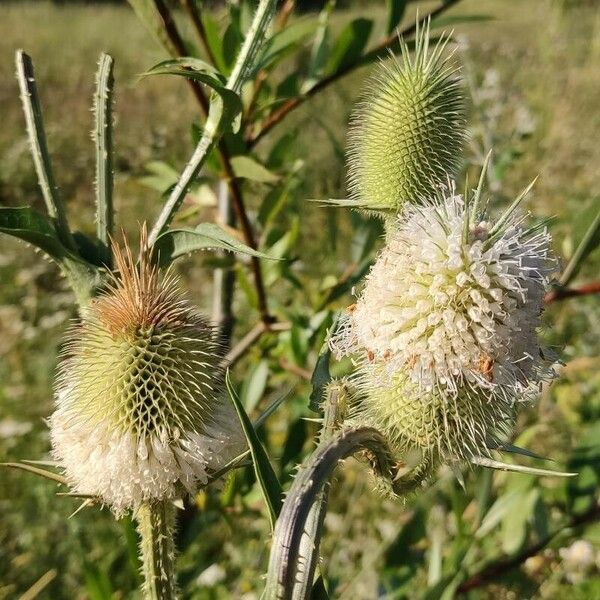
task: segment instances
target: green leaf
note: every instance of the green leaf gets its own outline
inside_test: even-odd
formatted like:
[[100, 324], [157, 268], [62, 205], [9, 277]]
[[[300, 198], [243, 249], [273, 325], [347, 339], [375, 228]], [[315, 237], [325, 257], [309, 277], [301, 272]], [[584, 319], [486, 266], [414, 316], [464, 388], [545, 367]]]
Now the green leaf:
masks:
[[493, 443], [489, 443], [488, 446], [489, 449], [496, 450], [500, 452], [505, 452], [517, 454], [524, 456], [541, 460], [552, 460], [526, 449], [510, 444], [506, 443], [500, 444]]
[[226, 61], [224, 57], [223, 44], [223, 37], [215, 20], [210, 16], [209, 11], [203, 9], [201, 16], [202, 23], [205, 31], [207, 43], [218, 69], [223, 73], [228, 73], [229, 69]]
[[159, 43], [165, 47], [172, 55], [177, 55], [178, 51], [169, 37], [167, 32], [164, 26], [164, 22], [156, 6], [154, 0], [127, 0], [140, 20], [144, 25], [153, 35]]
[[373, 26], [373, 21], [368, 19], [358, 18], [349, 23], [342, 31], [334, 44], [326, 70], [331, 73], [345, 68], [351, 65], [360, 58], [368, 42]]
[[238, 29], [235, 24], [230, 23], [223, 36], [223, 58], [226, 70], [223, 72], [230, 73], [240, 49], [241, 44], [243, 40]]
[[96, 78], [96, 90], [94, 98], [95, 128], [93, 134], [96, 150], [96, 230], [98, 238], [106, 250], [106, 264], [111, 264], [109, 245], [109, 238], [113, 231], [114, 220], [113, 199], [113, 155], [112, 132], [113, 125], [112, 110], [112, 100], [114, 80], [113, 73], [113, 66], [114, 62], [111, 56], [103, 53], [100, 57], [98, 70]]
[[68, 251], [63, 245], [58, 236], [52, 221], [47, 217], [28, 207], [0, 207], [0, 232], [16, 237], [42, 250], [51, 258], [60, 263], [67, 256]]
[[560, 280], [561, 286], [568, 286], [570, 282], [574, 279], [580, 270], [589, 254], [595, 250], [600, 244], [600, 200], [595, 200], [599, 205], [596, 209], [596, 213], [582, 239], [562, 274]]
[[386, 0], [386, 4], [388, 5], [388, 10], [387, 33], [388, 35], [392, 33], [396, 28], [402, 19], [404, 15], [406, 8], [407, 0]]
[[270, 171], [254, 159], [249, 156], [236, 156], [231, 159], [231, 164], [235, 173], [236, 177], [244, 178], [258, 182], [269, 183], [275, 182], [279, 180], [278, 176]]
[[176, 184], [179, 174], [171, 165], [161, 161], [151, 161], [145, 165], [145, 170], [147, 174], [137, 180], [147, 187], [158, 191], [162, 194]]
[[243, 109], [242, 102], [238, 94], [226, 87], [223, 80], [212, 66], [200, 59], [189, 57], [181, 57], [160, 62], [141, 76], [160, 75], [176, 75], [197, 81], [208, 86], [217, 94], [222, 103], [222, 109], [219, 119], [219, 129], [223, 131], [229, 125], [235, 134], [239, 130], [241, 114]]
[[262, 56], [256, 65], [255, 72], [265, 69], [278, 62], [287, 54], [291, 51], [306, 37], [315, 32], [318, 26], [318, 22], [314, 19], [305, 19], [307, 18], [296, 21], [271, 37], [267, 42]]
[[272, 530], [273, 531], [282, 506], [282, 496], [283, 492], [280, 484], [264, 449], [248, 416], [243, 407], [241, 402], [232, 385], [228, 371], [226, 375], [226, 386], [235, 407], [243, 429], [252, 457], [255, 473], [267, 506]]
[[241, 396], [247, 413], [252, 413], [262, 398], [266, 389], [269, 373], [269, 365], [267, 360], [260, 360], [254, 367], [245, 379], [242, 387]]
[[[331, 356], [331, 351], [327, 348], [319, 356], [312, 374], [311, 379], [312, 390], [309, 399], [309, 407], [312, 411], [322, 413], [321, 405], [325, 389], [332, 378], [329, 367]], [[335, 323], [331, 328], [335, 331]]]
[[302, 86], [302, 92], [305, 93], [311, 89], [322, 77], [330, 51], [330, 33], [329, 22], [331, 14], [336, 4], [336, 0], [329, 0], [320, 13], [318, 19], [318, 28], [313, 41], [309, 66], [307, 76]]
[[524, 497], [520, 498], [518, 505], [518, 510], [511, 510], [507, 512], [502, 522], [501, 529], [501, 540], [502, 550], [507, 554], [511, 554], [519, 551], [527, 540], [528, 527], [528, 523], [533, 517], [533, 512], [540, 494], [539, 489], [531, 489]]
[[218, 248], [255, 257], [276, 260], [278, 259], [252, 249], [243, 243], [236, 237], [212, 223], [203, 223], [192, 229], [172, 229], [161, 234], [157, 239], [154, 245], [154, 251], [157, 257], [157, 261], [160, 266], [168, 265], [177, 258], [194, 251]]

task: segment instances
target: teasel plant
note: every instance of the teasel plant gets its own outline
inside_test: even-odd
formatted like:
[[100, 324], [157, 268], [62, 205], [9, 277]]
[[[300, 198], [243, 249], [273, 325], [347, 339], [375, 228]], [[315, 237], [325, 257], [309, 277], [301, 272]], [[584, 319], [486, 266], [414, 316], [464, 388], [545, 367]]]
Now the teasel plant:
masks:
[[[141, 226], [139, 250], [114, 231], [112, 130], [113, 58], [101, 55], [94, 104], [96, 234], [93, 238], [72, 230], [51, 166], [31, 58], [18, 51], [17, 72], [31, 149], [47, 214], [24, 208], [0, 208], [0, 230], [37, 248], [57, 263], [74, 293], [80, 315], [67, 334], [55, 388], [56, 410], [49, 420], [55, 462], [23, 461], [8, 466], [40, 475], [68, 487], [67, 496], [81, 499], [80, 509], [104, 505], [118, 517], [131, 513], [138, 522], [144, 597], [162, 600], [177, 597], [174, 530], [181, 500], [240, 466], [252, 464], [273, 534], [264, 598], [328, 597], [319, 556], [331, 476], [341, 460], [357, 455], [373, 474], [373, 485], [389, 497], [402, 498], [422, 492], [441, 467], [450, 466], [460, 480], [462, 469], [479, 466], [544, 475], [573, 475], [496, 461], [496, 452], [532, 453], [507, 443], [518, 406], [532, 398], [540, 384], [553, 376], [551, 355], [536, 341], [542, 303], [579, 294], [569, 286], [592, 247], [600, 222], [596, 218], [552, 291], [544, 292], [553, 268], [545, 223], [529, 225], [518, 210], [530, 187], [493, 221], [483, 198], [488, 157], [475, 190], [456, 191], [467, 132], [467, 118], [459, 71], [449, 51], [451, 35], [431, 40], [436, 18], [459, 1], [448, 0], [397, 34], [406, 3], [391, 3], [385, 38], [367, 49], [371, 26], [364, 19], [352, 23], [331, 46], [330, 16], [336, 3], [330, 0], [311, 27], [285, 26], [295, 3], [261, 0], [243, 35], [238, 35], [239, 54], [228, 63], [195, 2], [182, 1], [203, 52], [202, 58], [182, 35], [164, 0], [130, 0], [130, 4], [172, 57], [150, 68], [144, 76], [176, 75], [186, 80], [205, 118], [193, 155], [167, 194], [164, 205], [152, 227]], [[364, 255], [358, 268], [327, 292], [317, 308], [329, 307], [367, 275], [356, 302], [334, 324], [324, 319], [331, 332], [313, 373], [311, 403], [320, 429], [315, 450], [300, 466], [286, 495], [256, 429], [284, 399], [273, 403], [253, 424], [227, 370], [267, 333], [287, 332], [293, 325], [276, 319], [265, 285], [264, 266], [279, 257], [259, 250], [259, 239], [246, 209], [240, 178], [268, 181], [273, 176], [253, 153], [257, 144], [298, 107], [357, 68], [390, 56], [401, 53], [378, 66], [351, 120], [347, 155], [349, 198], [327, 202], [385, 219], [386, 241], [374, 264]], [[231, 348], [232, 270], [215, 269], [215, 324], [198, 312], [183, 292], [172, 264], [180, 256], [207, 249], [238, 253], [249, 261], [259, 322]], [[193, 228], [172, 226], [189, 190], [214, 154], [223, 174], [218, 208], [225, 227], [205, 222]], [[294, 95], [274, 98], [268, 81], [280, 59], [309, 34], [314, 34], [308, 69]], [[343, 379], [330, 375], [331, 356], [352, 358], [353, 372]], [[276, 196], [269, 200], [266, 221], [284, 202]], [[241, 29], [242, 13], [231, 3], [232, 24]]]

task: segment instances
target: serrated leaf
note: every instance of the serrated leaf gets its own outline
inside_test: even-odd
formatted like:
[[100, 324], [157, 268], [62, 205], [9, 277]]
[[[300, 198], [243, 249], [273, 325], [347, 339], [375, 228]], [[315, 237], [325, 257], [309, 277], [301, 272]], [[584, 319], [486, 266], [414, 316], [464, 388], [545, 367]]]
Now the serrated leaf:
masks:
[[154, 245], [154, 250], [159, 265], [164, 266], [169, 264], [177, 258], [199, 250], [222, 249], [259, 258], [278, 260], [268, 255], [254, 250], [243, 243], [236, 237], [212, 223], [203, 223], [192, 229], [174, 229], [166, 231], [158, 237]]
[[240, 400], [232, 385], [228, 371], [226, 375], [226, 387], [233, 402], [242, 426], [250, 451], [256, 476], [260, 486], [261, 491], [267, 505], [272, 532], [274, 530], [276, 521], [281, 509], [283, 492], [274, 470], [250, 420], [242, 405]]
[[256, 160], [248, 156], [236, 156], [230, 159], [236, 177], [244, 178], [258, 182], [271, 183], [278, 181], [279, 177], [270, 171]]
[[368, 42], [373, 26], [373, 21], [368, 19], [358, 18], [349, 23], [341, 32], [334, 45], [328, 62], [326, 71], [331, 73], [345, 68], [352, 64], [360, 58]]

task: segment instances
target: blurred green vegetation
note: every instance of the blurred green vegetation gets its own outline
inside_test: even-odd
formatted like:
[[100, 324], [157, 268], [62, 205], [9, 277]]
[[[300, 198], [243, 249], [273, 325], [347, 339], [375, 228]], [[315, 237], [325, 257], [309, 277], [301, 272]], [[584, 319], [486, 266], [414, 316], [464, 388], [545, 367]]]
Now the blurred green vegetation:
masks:
[[[572, 487], [548, 478], [534, 483], [528, 476], [465, 472], [467, 493], [446, 473], [421, 499], [409, 498], [405, 505], [375, 496], [363, 465], [349, 461], [334, 487], [322, 551], [327, 575], [339, 598], [414, 598], [427, 584], [428, 534], [442, 520], [444, 556], [452, 558], [477, 522], [475, 497], [492, 482], [505, 496], [536, 489], [531, 527], [506, 519], [485, 533], [471, 558], [476, 565], [494, 557], [499, 549], [513, 553], [540, 539], [558, 516], [576, 517], [597, 503], [600, 423], [600, 310], [597, 296], [558, 302], [547, 311], [548, 341], [565, 363], [559, 380], [543, 393], [539, 404], [524, 411], [519, 422], [519, 444], [583, 471]], [[150, 161], [164, 161], [179, 171], [194, 147], [190, 124], [200, 118], [187, 85], [175, 78], [138, 79], [137, 75], [166, 56], [126, 6], [58, 6], [44, 2], [4, 3], [0, 28], [0, 204], [43, 207], [29, 153], [14, 73], [13, 50], [23, 48], [34, 57], [55, 169], [75, 226], [92, 231], [94, 149], [89, 139], [95, 64], [101, 50], [113, 55], [116, 62], [116, 205], [119, 225], [134, 234], [140, 221], [153, 219], [162, 203], [160, 193], [147, 185]], [[472, 97], [469, 165], [479, 164], [489, 146], [496, 151], [491, 189], [500, 202], [509, 199], [540, 173], [528, 207], [538, 216], [551, 216], [556, 253], [568, 258], [600, 203], [600, 11], [593, 2], [466, 0], [448, 14], [448, 22], [461, 15], [486, 15], [492, 19], [455, 20], [457, 51]], [[289, 390], [289, 397], [263, 433], [277, 470], [287, 482], [301, 456], [312, 448], [315, 425], [305, 420], [309, 387], [298, 373], [313, 368], [328, 316], [312, 317], [319, 293], [357, 258], [359, 239], [349, 235], [363, 218], [307, 202], [308, 198], [344, 197], [344, 141], [347, 119], [369, 69], [360, 70], [304, 104], [274, 134], [275, 141], [289, 137], [286, 160], [301, 160], [276, 223], [288, 233], [287, 250], [296, 258], [285, 281], [277, 279], [277, 265], [265, 267], [275, 312], [294, 316], [294, 329], [286, 334], [265, 336], [233, 374], [245, 382], [246, 407], [256, 396], [262, 406]], [[128, 520], [116, 524], [108, 512], [88, 508], [69, 519], [79, 502], [56, 495], [54, 484], [20, 472], [1, 470], [0, 483], [0, 599], [17, 598], [45, 574], [50, 581], [38, 598], [135, 598], [138, 581], [134, 532]], [[1, 236], [0, 240], [0, 461], [48, 457], [49, 441], [44, 419], [52, 409], [52, 379], [61, 336], [74, 313], [71, 296], [56, 269], [25, 246]], [[198, 515], [180, 528], [180, 583], [187, 599], [258, 598], [268, 555], [268, 526], [250, 470], [237, 471], [222, 490], [210, 489], [198, 496]], [[468, 594], [470, 598], [600, 598], [598, 564], [573, 567], [560, 551], [579, 538], [590, 542], [600, 563], [600, 525], [569, 528], [534, 558]], [[211, 291], [210, 260], [195, 257], [178, 265], [196, 302], [208, 312]], [[253, 325], [256, 315], [239, 292], [234, 303], [237, 339]], [[256, 215], [269, 186], [253, 182], [245, 186], [251, 215]], [[193, 219], [214, 219], [214, 197], [208, 194], [200, 206], [189, 206]], [[599, 278], [600, 252], [594, 253], [577, 281]], [[366, 11], [359, 7], [335, 11], [335, 29]], [[373, 40], [382, 33], [384, 6], [368, 9], [377, 22]], [[274, 142], [264, 141], [256, 151], [267, 158]], [[243, 268], [236, 270], [241, 290], [247, 277]], [[350, 302], [348, 294], [337, 302], [339, 308]], [[304, 333], [311, 324], [314, 340]]]

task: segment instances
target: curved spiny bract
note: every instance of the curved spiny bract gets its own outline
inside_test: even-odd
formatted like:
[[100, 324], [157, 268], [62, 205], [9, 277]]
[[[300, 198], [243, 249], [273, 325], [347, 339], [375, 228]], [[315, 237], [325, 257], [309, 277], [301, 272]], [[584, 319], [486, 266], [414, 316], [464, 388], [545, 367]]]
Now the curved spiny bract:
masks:
[[443, 36], [430, 51], [429, 44], [429, 25], [417, 31], [415, 56], [411, 59], [406, 43], [401, 40], [401, 59], [392, 58], [391, 63], [382, 63], [369, 83], [368, 87], [351, 120], [348, 141], [348, 185], [351, 197], [357, 207], [382, 214], [398, 212], [406, 202], [415, 203], [428, 196], [435, 187], [458, 171], [462, 147], [466, 136], [464, 96], [456, 67], [443, 55], [449, 38]]
[[162, 277], [143, 252], [137, 265], [127, 247], [124, 253], [116, 248], [115, 255], [119, 277], [114, 277], [103, 293], [82, 310], [81, 320], [69, 330], [60, 364], [56, 387], [57, 409], [51, 418], [51, 429], [54, 451], [75, 491], [98, 496], [118, 513], [130, 508], [136, 509], [144, 502], [171, 499], [187, 490], [193, 493], [197, 484], [205, 483], [209, 472], [222, 466], [243, 448], [242, 436], [233, 408], [223, 394], [223, 374], [219, 367], [224, 351], [215, 340], [213, 328], [183, 296], [171, 271]]

